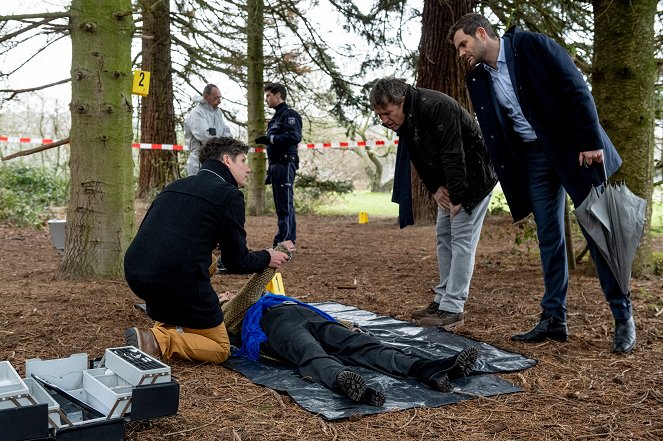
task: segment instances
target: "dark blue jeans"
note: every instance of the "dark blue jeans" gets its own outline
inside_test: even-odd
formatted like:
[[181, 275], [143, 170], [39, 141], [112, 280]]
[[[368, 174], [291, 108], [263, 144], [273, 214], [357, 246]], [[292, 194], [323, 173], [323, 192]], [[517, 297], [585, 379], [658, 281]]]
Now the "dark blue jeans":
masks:
[[[528, 176], [528, 186], [537, 228], [537, 233], [544, 278], [545, 292], [541, 301], [543, 313], [556, 319], [566, 320], [566, 299], [568, 287], [568, 270], [564, 229], [564, 213], [566, 193], [544, 150], [537, 143], [526, 145], [521, 150]], [[630, 293], [623, 293], [607, 263], [592, 238], [588, 236], [585, 230], [581, 227], [596, 267], [601, 286], [615, 319], [624, 320], [631, 316]]]
[[294, 203], [294, 183], [296, 168], [296, 164], [294, 161], [275, 162], [270, 162], [268, 172], [271, 183], [276, 212], [278, 220], [278, 231], [274, 238], [273, 246], [286, 240], [290, 240], [296, 243], [296, 223]]

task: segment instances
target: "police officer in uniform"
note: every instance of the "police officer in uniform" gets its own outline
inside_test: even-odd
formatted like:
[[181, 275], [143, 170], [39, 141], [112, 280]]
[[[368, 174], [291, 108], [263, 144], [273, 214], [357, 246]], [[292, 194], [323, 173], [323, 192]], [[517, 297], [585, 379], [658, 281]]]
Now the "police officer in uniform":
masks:
[[268, 107], [275, 109], [275, 113], [268, 124], [267, 133], [254, 139], [257, 144], [263, 144], [267, 146], [268, 166], [266, 185], [271, 183], [278, 222], [278, 231], [274, 239], [274, 245], [287, 240], [296, 242], [296, 226], [293, 188], [295, 173], [298, 168], [299, 160], [297, 153], [297, 147], [302, 137], [302, 121], [300, 115], [285, 102], [287, 94], [285, 87], [278, 83], [267, 83], [264, 88], [265, 94], [265, 101]]

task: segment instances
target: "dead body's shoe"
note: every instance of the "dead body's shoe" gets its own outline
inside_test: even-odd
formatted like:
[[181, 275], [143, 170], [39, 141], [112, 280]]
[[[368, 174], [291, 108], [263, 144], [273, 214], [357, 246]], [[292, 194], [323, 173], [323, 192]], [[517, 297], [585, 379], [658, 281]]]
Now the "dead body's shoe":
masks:
[[429, 305], [421, 309], [416, 310], [412, 312], [411, 317], [414, 319], [421, 319], [426, 317], [433, 316], [438, 310], [441, 305], [433, 300]]
[[452, 357], [433, 360], [422, 359], [415, 362], [409, 370], [408, 375], [418, 378], [421, 382], [434, 389], [444, 392], [448, 392], [452, 390], [451, 381], [470, 375], [474, 368], [478, 355], [478, 349], [475, 347], [469, 347], [464, 349]]
[[358, 402], [362, 400], [366, 387], [365, 381], [362, 376], [352, 371], [344, 370], [339, 373], [336, 378], [336, 383], [339, 390], [345, 395], [352, 400]]
[[148, 329], [140, 329], [136, 327], [130, 327], [125, 332], [125, 344], [128, 346], [133, 346], [149, 355], [153, 357], [158, 357], [161, 355], [161, 351], [157, 341], [153, 333]]
[[361, 400], [362, 403], [367, 404], [373, 406], [380, 407], [384, 405], [385, 401], [385, 397], [382, 392], [372, 388], [366, 387], [364, 394]]
[[460, 378], [468, 376], [472, 373], [478, 357], [478, 349], [475, 347], [467, 347], [453, 357], [453, 365], [446, 371], [450, 381]]

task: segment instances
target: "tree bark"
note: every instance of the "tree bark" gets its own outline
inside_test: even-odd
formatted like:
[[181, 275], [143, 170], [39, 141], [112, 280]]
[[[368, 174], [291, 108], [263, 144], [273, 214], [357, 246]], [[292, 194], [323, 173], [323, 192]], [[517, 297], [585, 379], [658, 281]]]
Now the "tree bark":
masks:
[[[264, 58], [263, 51], [264, 25], [264, 7], [263, 0], [248, 0], [247, 5], [248, 14], [247, 25], [247, 88], [248, 138], [251, 145], [256, 137], [265, 133], [266, 127], [264, 110], [263, 91]], [[265, 184], [266, 170], [266, 153], [262, 151], [249, 154], [249, 165], [252, 171], [248, 185], [248, 201], [247, 205], [249, 214], [254, 215], [264, 214], [266, 210]]]
[[[169, 1], [153, 0], [141, 0], [141, 7], [143, 14], [143, 32], [147, 38], [142, 38], [142, 70], [150, 72], [151, 80], [148, 95], [141, 100], [141, 143], [177, 144], [173, 98], [173, 87], [171, 70], [170, 7]], [[140, 150], [139, 156], [140, 170], [137, 197], [142, 198], [150, 197], [169, 182], [180, 177], [177, 161], [177, 152], [154, 150]]]
[[[425, 0], [422, 18], [422, 32], [419, 47], [419, 59], [417, 77], [417, 86], [442, 92], [456, 99], [466, 108], [470, 109], [470, 101], [464, 82], [464, 78], [467, 72], [467, 67], [459, 60], [454, 47], [447, 39], [447, 32], [459, 18], [465, 14], [471, 12], [475, 2], [471, 0]], [[414, 218], [416, 224], [430, 224], [436, 222], [437, 212], [437, 204], [412, 167], [412, 189]]]
[[601, 123], [618, 150], [624, 164], [614, 177], [614, 181], [624, 181], [633, 192], [647, 200], [645, 233], [635, 258], [633, 269], [633, 275], [647, 273], [651, 268], [652, 260], [650, 227], [651, 223], [651, 207], [653, 188], [654, 126], [655, 120], [655, 86], [657, 75], [655, 55], [655, 36], [654, 25], [658, 0], [633, 0], [629, 1], [593, 0], [595, 29], [592, 86]]
[[59, 271], [66, 277], [79, 278], [98, 276], [123, 276], [123, 255], [131, 239], [134, 219], [133, 196], [133, 166], [131, 148], [132, 137], [131, 72], [131, 40], [134, 27], [131, 0], [72, 0], [70, 14], [70, 29], [72, 44], [72, 86], [70, 148], [70, 165], [71, 187], [67, 215], [65, 254]]

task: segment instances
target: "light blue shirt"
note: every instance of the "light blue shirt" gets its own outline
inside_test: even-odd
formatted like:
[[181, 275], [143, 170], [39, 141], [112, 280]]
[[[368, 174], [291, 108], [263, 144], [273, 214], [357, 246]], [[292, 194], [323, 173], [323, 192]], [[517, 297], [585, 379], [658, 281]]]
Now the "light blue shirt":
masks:
[[500, 40], [500, 48], [497, 63], [497, 68], [495, 69], [485, 63], [483, 64], [485, 69], [490, 73], [494, 90], [499, 104], [506, 109], [508, 115], [514, 123], [514, 130], [524, 142], [529, 142], [537, 139], [536, 134], [523, 113], [512, 84], [505, 57], [504, 48], [504, 41], [502, 37]]

